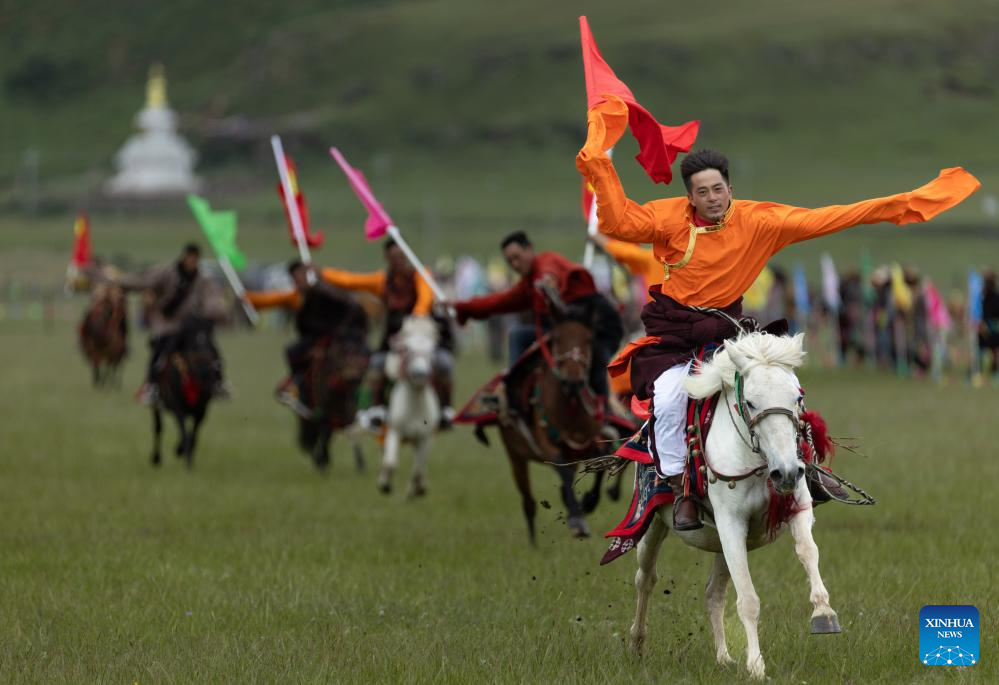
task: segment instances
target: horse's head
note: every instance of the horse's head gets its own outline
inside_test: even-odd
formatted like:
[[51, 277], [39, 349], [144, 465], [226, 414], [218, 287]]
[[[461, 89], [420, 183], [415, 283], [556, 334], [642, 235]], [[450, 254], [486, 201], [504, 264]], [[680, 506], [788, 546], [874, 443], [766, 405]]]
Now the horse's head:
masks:
[[751, 333], [726, 342], [710, 362], [700, 365], [699, 373], [687, 379], [685, 385], [691, 397], [704, 398], [720, 391], [722, 395], [720, 401], [726, 404], [746, 445], [766, 459], [766, 467], [775, 490], [782, 494], [791, 493], [804, 473], [804, 463], [801, 458], [799, 423], [801, 389], [793, 370], [801, 365], [804, 359], [803, 333], [792, 337], [771, 335], [763, 333]]
[[588, 382], [592, 360], [592, 343], [593, 339], [592, 322], [593, 315], [589, 307], [577, 308], [563, 301], [555, 288], [547, 284], [539, 284], [539, 288], [548, 303], [552, 318], [555, 324], [550, 333], [551, 366], [555, 376], [559, 380], [563, 394], [571, 397], [579, 394]]
[[417, 387], [423, 387], [428, 383], [432, 374], [434, 357], [439, 335], [436, 323], [428, 317], [409, 317], [404, 322], [400, 330], [393, 339], [392, 352], [386, 362], [386, 373], [391, 379], [404, 380]]

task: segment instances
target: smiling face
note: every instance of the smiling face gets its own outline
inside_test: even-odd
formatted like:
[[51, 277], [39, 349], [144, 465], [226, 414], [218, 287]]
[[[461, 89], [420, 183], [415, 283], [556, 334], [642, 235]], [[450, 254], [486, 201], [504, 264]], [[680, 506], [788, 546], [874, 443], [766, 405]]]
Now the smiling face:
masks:
[[708, 168], [691, 175], [688, 197], [696, 212], [702, 219], [716, 223], [722, 220], [732, 201], [732, 188], [718, 169]]

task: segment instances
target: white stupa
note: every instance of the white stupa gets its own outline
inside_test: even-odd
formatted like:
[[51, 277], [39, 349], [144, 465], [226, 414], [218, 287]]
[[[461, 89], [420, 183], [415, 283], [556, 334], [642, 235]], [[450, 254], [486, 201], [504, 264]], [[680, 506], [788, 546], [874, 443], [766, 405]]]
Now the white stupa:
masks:
[[176, 133], [177, 116], [168, 106], [166, 95], [166, 81], [161, 64], [151, 67], [146, 92], [146, 104], [135, 119], [140, 132], [130, 137], [114, 158], [118, 173], [106, 183], [106, 189], [109, 194], [121, 197], [158, 197], [184, 194], [197, 191], [202, 183], [193, 173], [197, 153]]

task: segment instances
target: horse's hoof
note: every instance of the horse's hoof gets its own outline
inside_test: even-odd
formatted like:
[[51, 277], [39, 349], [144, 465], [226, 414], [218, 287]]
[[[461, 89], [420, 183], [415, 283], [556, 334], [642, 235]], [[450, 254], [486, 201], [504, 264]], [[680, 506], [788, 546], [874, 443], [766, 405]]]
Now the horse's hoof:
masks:
[[587, 522], [581, 517], [572, 517], [568, 520], [567, 524], [573, 537], [581, 539], [590, 537], [590, 532]]
[[617, 502], [620, 498], [620, 488], [616, 487], [611, 487], [606, 490], [607, 495], [611, 500]]
[[155, 467], [159, 467], [161, 464], [161, 459], [159, 454], [154, 454], [151, 460], [151, 464]]
[[811, 617], [811, 634], [836, 634], [842, 632], [838, 621], [838, 617], [834, 614], [830, 616], [823, 615]]
[[378, 490], [382, 493], [387, 495], [391, 493], [392, 487], [390, 482], [379, 482], [378, 486]]
[[584, 495], [581, 503], [584, 513], [592, 513], [596, 508], [600, 500], [599, 492], [595, 493], [591, 491]]
[[726, 652], [717, 655], [716, 660], [719, 665], [725, 667], [734, 665], [737, 662]]

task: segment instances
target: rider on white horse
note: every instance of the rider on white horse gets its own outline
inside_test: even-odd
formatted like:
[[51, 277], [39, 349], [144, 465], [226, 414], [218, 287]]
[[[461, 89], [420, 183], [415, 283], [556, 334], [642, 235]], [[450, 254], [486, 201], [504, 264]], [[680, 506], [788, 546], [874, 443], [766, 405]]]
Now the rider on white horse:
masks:
[[[694, 349], [711, 342], [718, 343], [737, 334], [742, 297], [772, 256], [788, 245], [859, 225], [887, 221], [898, 225], [926, 221], [961, 202], [980, 186], [976, 178], [959, 167], [943, 170], [936, 179], [913, 191], [851, 204], [810, 210], [776, 203], [733, 200], [728, 160], [719, 152], [704, 150], [688, 155], [680, 166], [687, 196], [657, 200], [641, 205], [627, 198], [606, 149], [615, 143], [608, 135], [609, 123], [604, 121], [604, 110], [619, 104], [614, 97], [590, 110], [587, 142], [577, 156], [577, 168], [596, 190], [600, 231], [608, 236], [633, 243], [651, 243], [664, 271], [662, 283], [649, 289], [652, 300], [643, 308], [642, 317], [648, 336], [628, 346], [610, 368], [613, 375], [625, 372], [630, 362], [633, 392], [641, 399], [652, 398], [652, 445], [658, 468], [676, 493], [680, 493], [686, 454], [683, 432], [687, 394], [682, 386]], [[675, 530], [697, 529], [701, 524], [696, 503], [689, 498], [678, 497], [674, 510]]]

